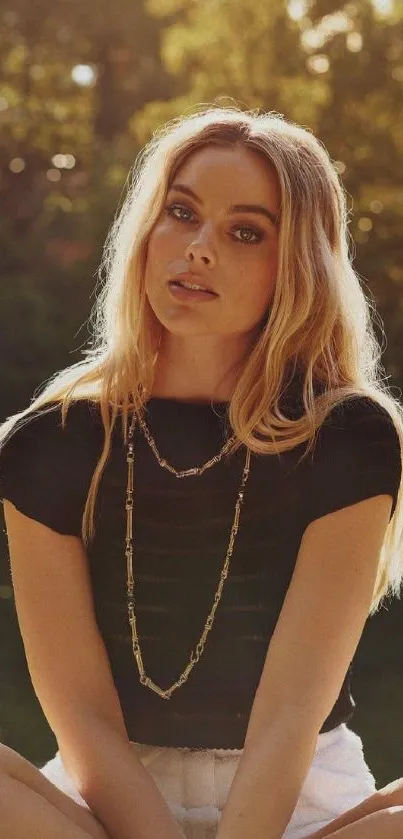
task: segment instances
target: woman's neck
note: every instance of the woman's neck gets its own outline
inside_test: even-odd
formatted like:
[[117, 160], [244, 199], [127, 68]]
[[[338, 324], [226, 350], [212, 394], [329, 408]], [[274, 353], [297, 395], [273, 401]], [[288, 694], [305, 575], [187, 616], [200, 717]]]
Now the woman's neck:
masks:
[[251, 343], [250, 339], [240, 346], [239, 335], [232, 340], [226, 336], [212, 336], [180, 337], [171, 335], [162, 339], [155, 367], [155, 377], [151, 396], [198, 402], [222, 402], [230, 400], [239, 377], [242, 362]]

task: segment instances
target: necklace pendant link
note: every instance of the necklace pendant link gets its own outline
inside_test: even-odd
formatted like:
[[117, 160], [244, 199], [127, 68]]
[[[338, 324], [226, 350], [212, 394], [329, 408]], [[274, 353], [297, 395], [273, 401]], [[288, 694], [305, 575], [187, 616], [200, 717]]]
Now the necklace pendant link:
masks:
[[185, 471], [183, 474], [184, 477], [198, 475], [200, 470], [196, 467], [195, 467]]
[[168, 699], [170, 698], [170, 694], [169, 690], [164, 690], [157, 685], [148, 677], [146, 677], [145, 682], [143, 682], [144, 685], [148, 687], [160, 696], [161, 698]]

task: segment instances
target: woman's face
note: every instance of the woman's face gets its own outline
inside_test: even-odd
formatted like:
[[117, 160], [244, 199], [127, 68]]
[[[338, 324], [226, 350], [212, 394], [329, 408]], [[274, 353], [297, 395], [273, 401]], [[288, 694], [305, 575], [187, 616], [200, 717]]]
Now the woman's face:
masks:
[[[163, 209], [149, 237], [145, 281], [148, 300], [159, 322], [174, 335], [254, 335], [265, 315], [272, 298], [276, 279], [278, 251], [278, 225], [276, 221], [280, 208], [280, 190], [274, 168], [256, 153], [241, 146], [230, 148], [208, 146], [195, 151], [179, 169], [168, 192]], [[185, 288], [179, 283], [200, 286], [203, 290]]]

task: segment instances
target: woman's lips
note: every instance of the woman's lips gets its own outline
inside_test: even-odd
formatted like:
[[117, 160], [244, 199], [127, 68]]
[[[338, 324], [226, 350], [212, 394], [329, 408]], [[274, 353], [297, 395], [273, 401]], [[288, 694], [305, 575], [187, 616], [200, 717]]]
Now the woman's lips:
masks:
[[[206, 302], [211, 301], [218, 297], [216, 293], [207, 289], [192, 289], [180, 284], [180, 280], [170, 280], [168, 284], [170, 292], [175, 299], [186, 301], [195, 301]], [[191, 282], [195, 285], [199, 285], [195, 277]]]
[[198, 286], [202, 289], [210, 292], [215, 293], [208, 280], [203, 276], [197, 273], [189, 271], [184, 271], [173, 275], [170, 279], [170, 282], [177, 282], [182, 285], [189, 286]]

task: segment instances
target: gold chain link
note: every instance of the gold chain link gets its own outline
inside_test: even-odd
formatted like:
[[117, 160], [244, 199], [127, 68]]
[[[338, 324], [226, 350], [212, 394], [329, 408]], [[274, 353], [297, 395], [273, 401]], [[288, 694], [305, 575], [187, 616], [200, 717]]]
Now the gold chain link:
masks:
[[[126, 532], [127, 592], [128, 612], [132, 635], [132, 648], [139, 672], [141, 684], [157, 693], [161, 698], [169, 699], [174, 691], [186, 682], [191, 671], [202, 655], [207, 637], [213, 625], [217, 608], [220, 601], [224, 583], [228, 574], [230, 560], [233, 552], [235, 541], [239, 526], [240, 515], [246, 483], [248, 479], [250, 468], [250, 450], [246, 447], [246, 457], [236, 503], [234, 517], [230, 534], [228, 547], [221, 573], [212, 608], [206, 621], [204, 629], [196, 646], [195, 651], [191, 653], [190, 659], [178, 680], [165, 690], [154, 683], [152, 679], [147, 676], [145, 672], [137, 630], [135, 610], [135, 600], [133, 568], [133, 522], [134, 488], [133, 476], [134, 470], [134, 438], [135, 417], [134, 415], [128, 433], [127, 457], [128, 471], [126, 502], [127, 519]], [[200, 474], [211, 465], [220, 461], [225, 449], [233, 441], [229, 441], [221, 452], [202, 466], [180, 472], [175, 470], [161, 459], [152, 437], [144, 423], [139, 422], [148, 442], [161, 465], [173, 472], [178, 477], [186, 477], [191, 475]]]
[[230, 448], [235, 440], [234, 434], [225, 444], [219, 453], [201, 466], [192, 468], [185, 470], [177, 470], [161, 457], [154, 440], [148, 428], [142, 419], [140, 417], [138, 421], [143, 433], [159, 464], [163, 468], [164, 468], [179, 478], [200, 475], [209, 468], [220, 461]]

